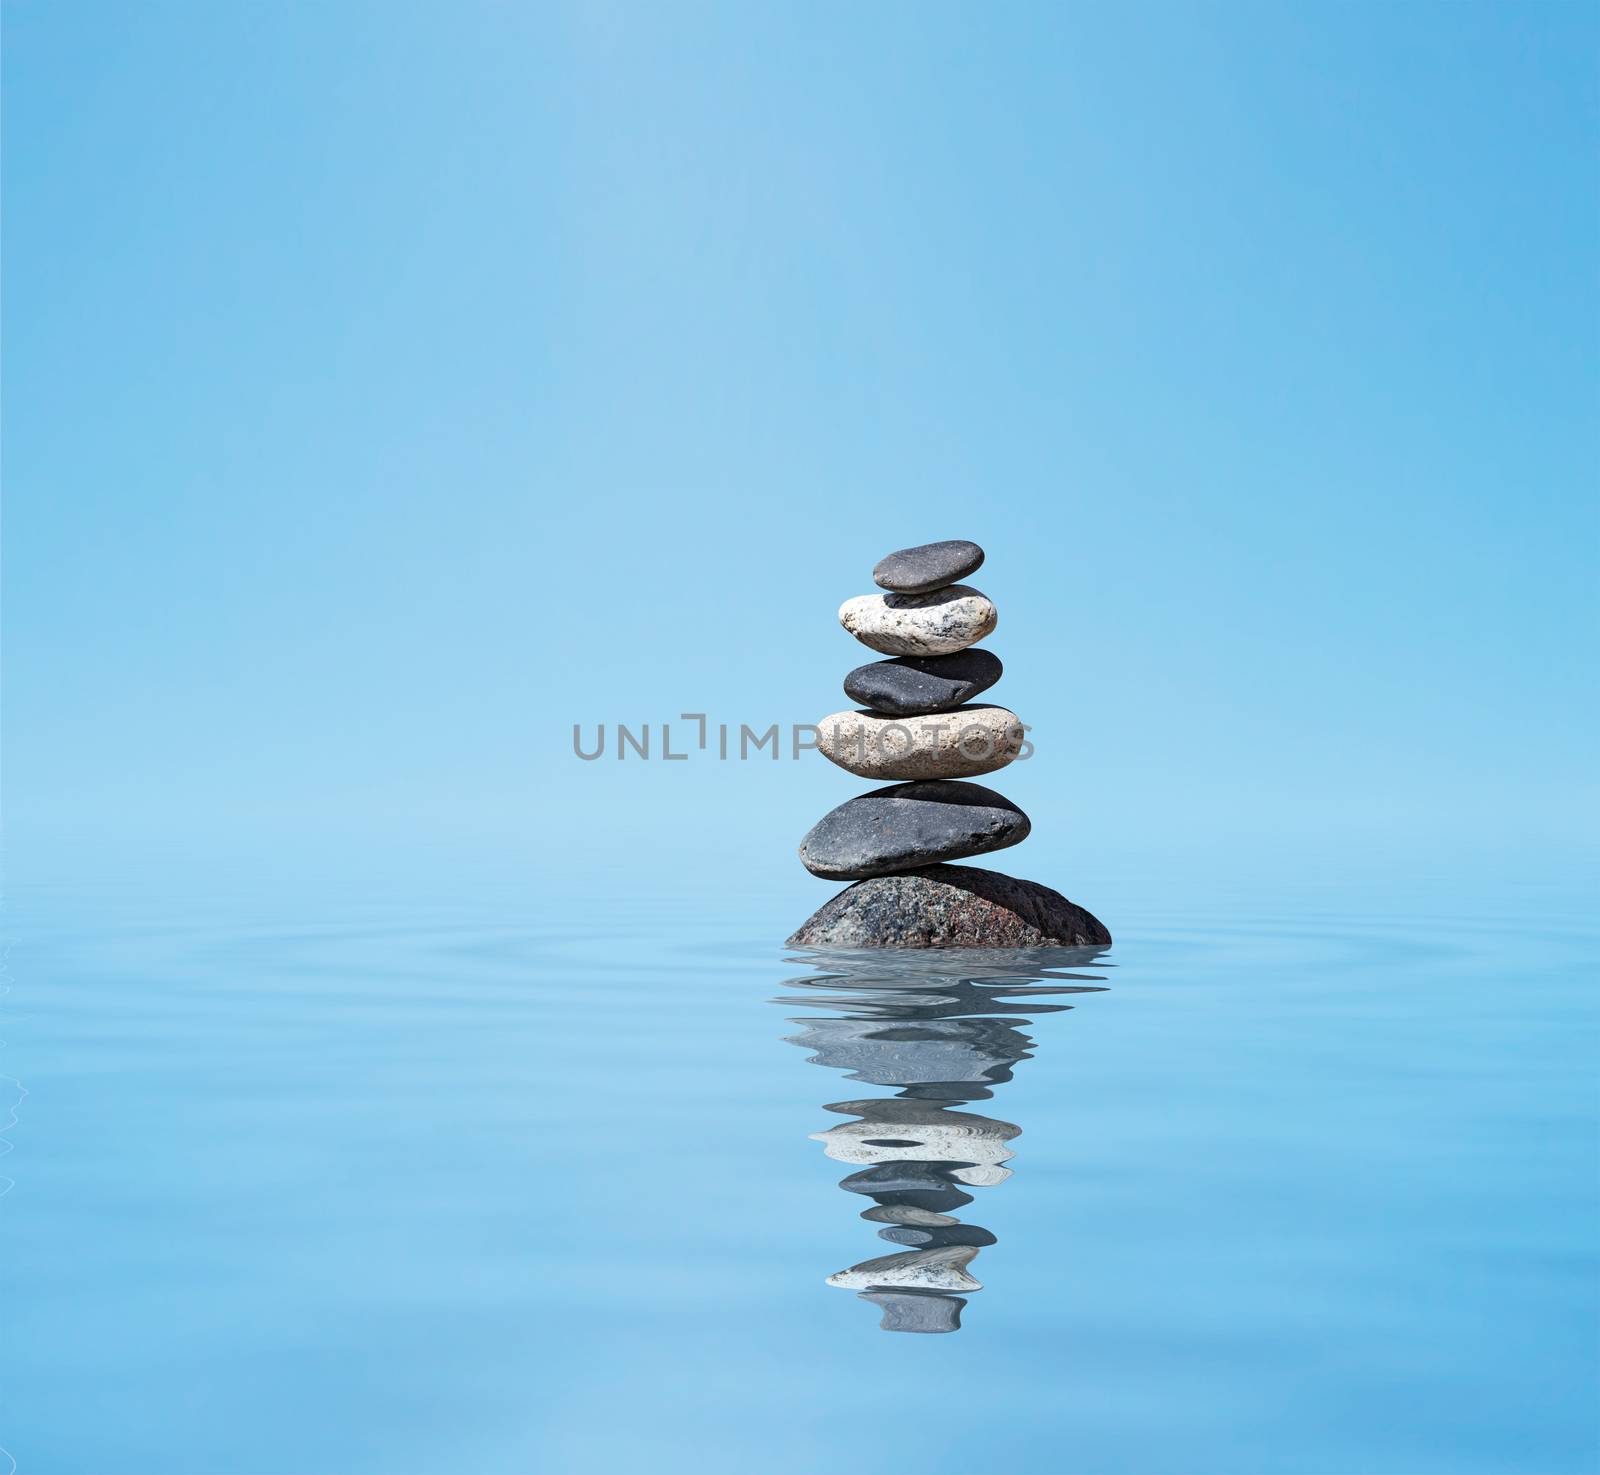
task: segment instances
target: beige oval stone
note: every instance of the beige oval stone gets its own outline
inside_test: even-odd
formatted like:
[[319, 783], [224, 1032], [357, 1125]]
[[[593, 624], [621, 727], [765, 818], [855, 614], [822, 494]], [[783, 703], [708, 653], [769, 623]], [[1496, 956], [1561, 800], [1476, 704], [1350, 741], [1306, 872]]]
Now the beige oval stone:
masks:
[[861, 710], [842, 711], [825, 717], [817, 724], [819, 752], [844, 769], [862, 778], [903, 780], [971, 777], [993, 772], [1015, 760], [1025, 737], [1020, 719], [1006, 708], [976, 703], [939, 714], [896, 718]]
[[855, 638], [876, 651], [893, 656], [932, 656], [955, 653], [973, 645], [995, 630], [998, 616], [994, 604], [980, 592], [968, 586], [955, 584], [924, 594], [879, 594], [858, 596], [846, 601], [839, 609], [839, 621]]

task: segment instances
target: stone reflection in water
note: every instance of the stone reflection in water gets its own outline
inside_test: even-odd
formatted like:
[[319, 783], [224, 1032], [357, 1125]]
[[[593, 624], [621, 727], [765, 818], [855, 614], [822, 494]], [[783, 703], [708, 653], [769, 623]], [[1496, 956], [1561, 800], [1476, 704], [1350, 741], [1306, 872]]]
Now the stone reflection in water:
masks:
[[805, 991], [775, 1001], [829, 1011], [791, 1021], [801, 1028], [785, 1039], [811, 1052], [811, 1063], [846, 1073], [847, 1079], [897, 1089], [896, 1095], [837, 1101], [824, 1108], [851, 1119], [813, 1134], [831, 1159], [852, 1168], [838, 1186], [873, 1202], [860, 1213], [897, 1252], [867, 1259], [827, 1277], [830, 1285], [853, 1290], [879, 1310], [885, 1330], [931, 1333], [958, 1331], [966, 1294], [983, 1288], [970, 1269], [980, 1250], [997, 1242], [991, 1231], [956, 1216], [975, 1199], [969, 1188], [992, 1187], [1011, 1177], [1012, 1142], [1022, 1130], [1017, 1124], [958, 1108], [990, 1097], [1033, 1052], [1033, 1040], [1020, 1029], [1033, 1022], [1017, 1015], [1061, 1012], [1073, 1006], [1043, 998], [1104, 990], [1104, 948], [1043, 948], [1020, 950], [929, 950], [920, 953], [807, 949], [791, 957], [814, 972], [787, 980], [788, 987]]

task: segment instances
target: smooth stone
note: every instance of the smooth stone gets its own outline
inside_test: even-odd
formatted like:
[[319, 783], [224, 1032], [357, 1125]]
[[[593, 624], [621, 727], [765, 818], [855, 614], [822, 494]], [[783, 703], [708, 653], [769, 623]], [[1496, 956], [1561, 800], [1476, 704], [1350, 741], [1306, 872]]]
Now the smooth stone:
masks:
[[805, 869], [824, 879], [861, 879], [992, 852], [1020, 843], [1030, 833], [1030, 820], [1016, 805], [991, 789], [972, 783], [937, 780], [899, 784], [870, 792], [838, 805], [809, 830], [798, 850]]
[[865, 1220], [900, 1226], [915, 1226], [921, 1228], [944, 1228], [956, 1225], [960, 1222], [951, 1216], [937, 1213], [907, 1205], [880, 1205], [863, 1211], [860, 1217]]
[[947, 540], [898, 550], [882, 558], [873, 569], [874, 582], [886, 590], [915, 593], [930, 591], [953, 583], [976, 571], [984, 561], [984, 552], [980, 546], [967, 540]]
[[952, 1246], [947, 1248], [904, 1252], [870, 1259], [827, 1277], [827, 1284], [850, 1289], [911, 1289], [941, 1292], [968, 1292], [982, 1289], [981, 1283], [966, 1273], [966, 1266], [980, 1253], [976, 1247]]
[[944, 656], [922, 657], [903, 656], [857, 667], [844, 678], [843, 689], [852, 700], [873, 711], [898, 716], [914, 716], [950, 710], [967, 702], [994, 685], [1003, 673], [1002, 661], [989, 650], [975, 648]]
[[985, 1248], [998, 1242], [991, 1231], [976, 1225], [957, 1224], [952, 1226], [933, 1228], [910, 1226], [891, 1226], [878, 1231], [879, 1237], [892, 1243], [925, 1248], [940, 1248], [955, 1245], [966, 1245]]
[[838, 1186], [846, 1191], [872, 1197], [881, 1204], [916, 1207], [943, 1214], [973, 1202], [973, 1196], [953, 1184], [944, 1165], [899, 1162], [875, 1165], [841, 1179]]
[[998, 618], [995, 606], [984, 594], [966, 585], [954, 584], [925, 594], [860, 595], [844, 602], [839, 609], [839, 621], [854, 637], [871, 648], [891, 656], [940, 656], [962, 651], [993, 632]]
[[856, 776], [871, 779], [929, 780], [973, 777], [993, 772], [1011, 763], [1021, 750], [1025, 736], [1020, 719], [1003, 707], [981, 704], [910, 719], [898, 719], [864, 711], [842, 711], [823, 718], [817, 725], [817, 746], [826, 758]]
[[858, 1298], [876, 1305], [882, 1312], [879, 1328], [889, 1331], [933, 1334], [954, 1332], [961, 1329], [960, 1315], [967, 1302], [962, 1296], [908, 1292], [859, 1292]]
[[875, 947], [940, 947], [1011, 948], [1055, 944], [1078, 946], [1110, 944], [1112, 936], [1098, 919], [1051, 888], [996, 872], [960, 866], [935, 866], [913, 873], [860, 880], [828, 901], [787, 940], [787, 945], [854, 948]]

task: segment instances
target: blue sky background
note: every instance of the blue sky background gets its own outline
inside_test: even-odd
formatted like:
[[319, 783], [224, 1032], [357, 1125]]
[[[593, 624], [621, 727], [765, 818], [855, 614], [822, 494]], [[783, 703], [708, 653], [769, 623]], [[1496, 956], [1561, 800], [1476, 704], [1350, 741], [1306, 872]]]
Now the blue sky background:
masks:
[[862, 785], [824, 762], [577, 763], [573, 722], [808, 721], [846, 704], [837, 681], [867, 654], [833, 617], [889, 548], [949, 536], [981, 541], [1007, 676], [993, 694], [1034, 726], [1037, 755], [996, 782], [1034, 815], [1035, 835], [1006, 865], [1091, 902], [1113, 892], [1158, 909], [1203, 880], [1363, 875], [1377, 882], [1567, 874], [1591, 814], [1596, 467], [1597, 17], [1590, 4], [831, 5], [9, 4], [5, 12], [6, 636], [11, 881], [142, 870], [486, 868], [552, 886], [778, 891], [802, 914], [828, 894], [792, 857], [805, 827]]

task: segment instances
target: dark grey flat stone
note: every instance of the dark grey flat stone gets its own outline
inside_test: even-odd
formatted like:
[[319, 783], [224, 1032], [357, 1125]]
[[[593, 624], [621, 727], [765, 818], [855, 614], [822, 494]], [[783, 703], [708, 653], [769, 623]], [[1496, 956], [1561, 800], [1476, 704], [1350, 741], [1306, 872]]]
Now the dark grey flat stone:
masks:
[[1027, 815], [1003, 796], [978, 784], [949, 780], [926, 780], [887, 786], [850, 800], [829, 812], [807, 833], [799, 848], [800, 860], [811, 873], [825, 879], [861, 879], [911, 870], [1006, 848], [1026, 838], [1031, 827]]
[[958, 1224], [947, 1227], [892, 1226], [878, 1230], [879, 1237], [889, 1242], [917, 1248], [939, 1248], [957, 1245], [980, 1247], [994, 1245], [997, 1241], [993, 1233], [977, 1225]]
[[949, 540], [897, 550], [880, 560], [873, 570], [874, 581], [882, 588], [900, 593], [918, 593], [933, 590], [956, 582], [975, 571], [983, 563], [984, 553], [980, 546], [967, 540]]
[[1004, 672], [1001, 661], [989, 651], [975, 647], [944, 656], [919, 657], [907, 656], [868, 664], [854, 669], [843, 680], [844, 693], [862, 706], [888, 715], [909, 716], [930, 714], [953, 710], [994, 685]]
[[906, 1292], [867, 1291], [858, 1293], [858, 1298], [875, 1305], [882, 1311], [881, 1330], [932, 1334], [953, 1332], [961, 1329], [960, 1315], [967, 1302], [966, 1298], [952, 1295]]
[[1006, 948], [1029, 947], [1053, 943], [1075, 946], [1110, 944], [1110, 933], [1093, 915], [1050, 888], [996, 872], [942, 864], [906, 874], [887, 875], [859, 881], [820, 907], [787, 941], [787, 945], [920, 948], [941, 947]]

